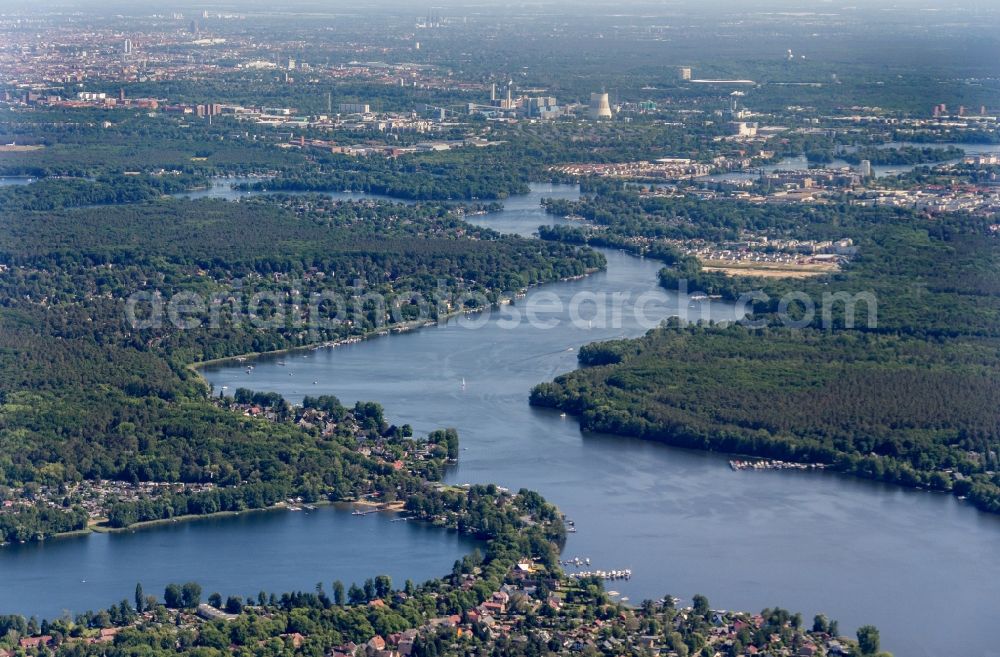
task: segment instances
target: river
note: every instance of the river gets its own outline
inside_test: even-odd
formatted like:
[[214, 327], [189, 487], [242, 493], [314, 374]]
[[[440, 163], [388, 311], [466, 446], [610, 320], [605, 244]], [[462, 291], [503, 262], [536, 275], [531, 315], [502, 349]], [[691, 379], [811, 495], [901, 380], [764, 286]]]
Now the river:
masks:
[[[827, 473], [795, 472], [732, 472], [725, 456], [672, 448], [661, 444], [581, 432], [573, 418], [527, 405], [530, 387], [576, 367], [576, 348], [588, 342], [644, 332], [625, 303], [621, 327], [586, 322], [569, 322], [569, 304], [577, 293], [651, 295], [660, 300], [647, 314], [674, 314], [677, 300], [656, 288], [658, 263], [607, 250], [608, 270], [585, 279], [543, 286], [519, 304], [522, 314], [534, 294], [556, 295], [546, 319], [560, 320], [551, 330], [523, 320], [515, 327], [504, 309], [476, 319], [453, 319], [448, 324], [357, 344], [259, 360], [250, 376], [239, 365], [207, 367], [203, 373], [214, 385], [276, 391], [297, 402], [304, 394], [333, 393], [346, 403], [377, 399], [394, 422], [410, 422], [419, 433], [443, 426], [458, 427], [463, 448], [458, 466], [447, 478], [453, 482], [494, 482], [508, 487], [536, 489], [558, 505], [576, 524], [563, 557], [591, 557], [593, 569], [632, 568], [633, 580], [608, 585], [634, 602], [671, 593], [689, 602], [694, 593], [703, 593], [718, 607], [754, 610], [779, 605], [811, 616], [822, 611], [839, 620], [845, 632], [870, 621], [881, 629], [884, 647], [903, 656], [958, 654], [982, 656], [999, 654], [989, 628], [1000, 611], [994, 583], [1000, 580], [996, 545], [1000, 535], [1000, 518], [982, 514], [949, 496], [897, 488]], [[537, 186], [531, 195], [507, 200], [503, 213], [473, 219], [502, 231], [528, 234], [552, 219], [537, 206], [540, 196], [575, 197], [576, 189], [567, 186]], [[721, 320], [733, 314], [729, 307], [717, 303], [710, 314]]]
[[[1000, 615], [998, 542], [1000, 518], [980, 513], [950, 496], [897, 488], [821, 472], [733, 472], [724, 456], [673, 448], [661, 444], [583, 433], [573, 418], [527, 405], [530, 387], [576, 367], [576, 349], [590, 341], [642, 334], [647, 326], [631, 309], [638, 302], [652, 321], [686, 310], [698, 317], [705, 307], [679, 300], [656, 287], [658, 263], [607, 250], [608, 270], [583, 279], [543, 286], [514, 306], [416, 331], [340, 347], [259, 359], [251, 374], [235, 363], [204, 368], [203, 373], [216, 389], [244, 387], [277, 392], [296, 402], [305, 394], [335, 394], [345, 403], [371, 399], [383, 403], [391, 422], [412, 424], [418, 433], [449, 425], [460, 429], [461, 463], [448, 474], [449, 482], [489, 482], [538, 490], [576, 522], [563, 557], [590, 557], [594, 569], [632, 568], [634, 579], [607, 586], [634, 602], [670, 593], [688, 602], [695, 593], [705, 594], [715, 607], [755, 611], [779, 605], [806, 615], [823, 612], [839, 620], [844, 633], [870, 621], [881, 629], [883, 647], [902, 657], [949, 654], [983, 657], [1000, 655], [991, 626]], [[16, 569], [19, 585], [2, 587], [0, 609], [26, 611], [24, 590], [65, 606], [90, 607], [111, 602], [102, 594], [70, 599], [81, 563], [114, 563], [115, 600], [130, 592], [136, 579], [157, 581], [206, 578], [205, 591], [249, 593], [261, 587], [249, 581], [280, 568], [267, 590], [307, 587], [319, 580], [362, 578], [398, 568], [415, 578], [429, 562], [410, 561], [410, 532], [424, 531], [400, 522], [399, 544], [388, 546], [350, 535], [356, 519], [334, 517], [311, 530], [300, 525], [311, 518], [295, 513], [266, 514], [282, 537], [260, 536], [243, 518], [201, 522], [110, 537], [101, 536], [0, 551], [0, 572]], [[575, 197], [575, 187], [541, 185], [526, 196], [507, 199], [503, 213], [472, 218], [477, 223], [525, 235], [551, 220], [537, 204], [543, 196]], [[625, 293], [620, 320], [592, 318], [592, 304], [582, 303], [579, 320], [570, 322], [574, 300], [604, 298]], [[458, 546], [452, 536], [427, 537], [429, 547], [440, 546], [435, 574], [447, 573]], [[181, 536], [192, 544], [185, 557], [162, 567], [157, 552], [147, 563], [144, 549], [162, 542], [161, 554], [175, 550]], [[257, 540], [280, 540], [279, 545], [316, 544], [324, 548], [301, 553], [257, 550]], [[227, 541], [225, 569], [201, 568], [201, 561], [218, 550], [218, 541]], [[716, 320], [732, 317], [733, 308], [715, 302], [705, 313]], [[366, 557], [350, 561], [352, 571], [332, 571], [334, 563], [350, 552]], [[118, 558], [101, 546], [127, 540]], [[127, 559], [149, 564], [137, 571], [124, 569]], [[535, 309], [534, 322], [526, 319], [529, 306]]]
[[[765, 172], [804, 170], [810, 168], [810, 163], [804, 155], [783, 158], [779, 161], [764, 165], [751, 171], [740, 171], [708, 175], [695, 179], [700, 182], [734, 180], [748, 180], [757, 178], [761, 169]], [[955, 147], [963, 149], [966, 156], [990, 153], [1000, 153], [1000, 144], [968, 144], [956, 142], [936, 143], [890, 142], [878, 146], [882, 148], [893, 148], [906, 146], [940, 148]], [[895, 165], [872, 165], [872, 172], [875, 177], [893, 176], [908, 172], [922, 166], [932, 167], [939, 165], [960, 163], [963, 158], [958, 158], [941, 162]], [[821, 167], [832, 169], [846, 168], [857, 169], [857, 165], [853, 165], [843, 159], [835, 158], [829, 163], [825, 163]]]

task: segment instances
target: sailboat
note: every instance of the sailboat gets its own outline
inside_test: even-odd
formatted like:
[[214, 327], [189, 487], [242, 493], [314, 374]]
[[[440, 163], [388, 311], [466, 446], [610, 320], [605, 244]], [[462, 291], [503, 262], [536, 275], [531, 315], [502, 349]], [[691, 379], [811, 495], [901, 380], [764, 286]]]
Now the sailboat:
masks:
[[461, 384], [461, 388], [464, 390], [466, 387], [466, 381], [464, 377], [463, 376]]

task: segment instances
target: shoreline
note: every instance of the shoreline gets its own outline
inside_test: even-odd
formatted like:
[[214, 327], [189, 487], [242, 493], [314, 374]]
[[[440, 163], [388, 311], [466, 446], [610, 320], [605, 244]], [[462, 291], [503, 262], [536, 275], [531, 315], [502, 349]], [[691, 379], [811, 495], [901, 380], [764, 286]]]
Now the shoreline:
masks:
[[111, 534], [131, 532], [131, 531], [147, 529], [169, 524], [207, 519], [233, 517], [245, 514], [266, 512], [279, 510], [284, 507], [274, 506], [236, 511], [221, 511], [204, 514], [185, 514], [168, 518], [140, 521], [124, 527], [111, 527], [99, 523], [92, 525], [91, 530], [95, 533]]
[[[89, 522], [85, 528], [52, 534], [38, 541], [26, 541], [23, 545], [49, 540], [82, 537], [92, 534], [118, 534], [144, 530], [177, 523], [184, 523], [201, 520], [228, 518], [251, 514], [281, 511], [293, 511], [286, 500], [267, 507], [251, 508], [235, 511], [220, 511], [203, 514], [186, 514], [160, 519], [140, 521], [124, 527], [111, 527], [106, 525], [106, 518]], [[404, 511], [405, 500], [397, 500], [389, 503], [366, 499], [333, 501], [324, 499], [308, 503], [311, 507], [333, 507], [344, 511], [362, 508], [368, 513], [377, 512], [400, 513]], [[0, 549], [6, 545], [14, 544], [0, 544]]]
[[[551, 281], [530, 285], [511, 296], [502, 297], [488, 306], [469, 311], [453, 310], [435, 319], [425, 319], [394, 323], [359, 335], [332, 340], [311, 343], [261, 352], [249, 352], [188, 363], [185, 368], [195, 373], [207, 387], [208, 382], [199, 370], [203, 367], [224, 364], [230, 362], [256, 359], [266, 356], [274, 356], [324, 348], [334, 348], [396, 333], [405, 332], [447, 323], [451, 319], [463, 314], [479, 314], [487, 309], [494, 310], [511, 303], [531, 290], [545, 285], [582, 279], [607, 268], [588, 268], [580, 276], [564, 277]], [[548, 180], [528, 184], [564, 184], [550, 177]], [[578, 245], [594, 249], [591, 244]]]
[[416, 320], [391, 324], [382, 329], [369, 331], [365, 333], [334, 340], [315, 342], [279, 349], [260, 352], [249, 352], [189, 363], [186, 368], [196, 372], [204, 380], [199, 370], [203, 367], [222, 364], [234, 361], [254, 360], [262, 357], [296, 353], [296, 352], [326, 348], [334, 348], [350, 344], [354, 344], [390, 334], [406, 332], [435, 325], [442, 320], [446, 321], [459, 314], [459, 311], [454, 311], [436, 320]]
[[331, 349], [351, 344], [355, 344], [397, 333], [403, 333], [445, 324], [453, 318], [463, 315], [475, 315], [513, 303], [517, 298], [522, 297], [530, 290], [553, 284], [580, 280], [603, 270], [598, 268], [589, 268], [584, 274], [531, 285], [512, 296], [503, 297], [487, 306], [468, 310], [453, 310], [435, 319], [412, 320], [388, 324], [381, 328], [372, 330], [361, 334], [338, 339], [311, 343], [261, 352], [249, 352], [188, 363], [185, 368], [197, 374], [204, 384], [209, 384], [199, 369], [205, 367], [224, 364], [234, 361], [240, 362], [253, 360], [268, 356], [274, 356], [327, 348]]
[[[735, 472], [790, 472], [826, 473], [862, 482], [877, 484], [915, 493], [927, 493], [944, 495], [963, 505], [968, 504], [977, 512], [989, 516], [996, 516], [1000, 515], [979, 506], [973, 501], [969, 501], [966, 495], [959, 495], [954, 491], [931, 487], [925, 484], [917, 484], [865, 475], [861, 473], [845, 469], [837, 463], [786, 461], [765, 456], [719, 450], [712, 447], [702, 448], [673, 443], [669, 440], [645, 437], [633, 434], [613, 432], [586, 425], [582, 413], [576, 413], [558, 406], [538, 405], [537, 408], [563, 413], [576, 421], [581, 431], [618, 438], [631, 439], [663, 444], [672, 449], [688, 450], [697, 453], [713, 454], [724, 459], [728, 468]], [[752, 463], [770, 463], [778, 465], [765, 467], [753, 467]], [[734, 467], [734, 462], [747, 467]]]

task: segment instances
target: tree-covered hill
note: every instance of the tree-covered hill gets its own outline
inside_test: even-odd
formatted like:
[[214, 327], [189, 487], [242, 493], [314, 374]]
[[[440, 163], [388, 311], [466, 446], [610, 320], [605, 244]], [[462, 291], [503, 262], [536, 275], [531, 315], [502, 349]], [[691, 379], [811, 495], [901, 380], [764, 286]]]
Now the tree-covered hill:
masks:
[[[914, 212], [838, 204], [777, 206], [691, 199], [641, 198], [633, 193], [599, 188], [597, 194], [575, 203], [550, 203], [552, 212], [575, 212], [601, 228], [546, 228], [542, 237], [573, 243], [609, 244], [662, 259], [661, 284], [674, 291], [681, 285], [734, 300], [753, 292], [759, 296], [748, 305], [760, 330], [739, 326], [668, 327], [638, 339], [592, 345], [580, 351], [582, 369], [535, 388], [531, 402], [575, 412], [586, 429], [643, 437], [679, 445], [802, 462], [820, 462], [859, 476], [955, 492], [988, 511], [1000, 511], [1000, 387], [1000, 282], [1000, 247], [990, 218], [956, 214], [929, 218]], [[680, 244], [764, 239], [778, 240], [851, 239], [858, 250], [839, 271], [806, 279], [737, 277], [703, 269], [697, 257], [681, 251]], [[812, 310], [804, 314], [798, 301], [782, 307], [782, 298], [812, 299]], [[853, 325], [843, 298], [867, 297], [856, 305]]]
[[987, 497], [985, 471], [997, 468], [995, 447], [1000, 440], [996, 409], [1000, 406], [1000, 380], [995, 375], [1000, 366], [995, 345], [973, 343], [942, 345], [911, 338], [854, 333], [832, 336], [816, 330], [773, 329], [757, 332], [738, 326], [726, 328], [676, 326], [656, 330], [639, 340], [596, 344], [580, 350], [581, 365], [598, 363], [536, 387], [531, 397], [534, 404], [558, 407], [579, 415], [585, 429], [653, 439], [676, 445], [792, 461], [824, 463], [863, 476], [969, 494], [974, 480], [982, 481], [976, 501], [991, 509], [996, 500]]
[[[272, 423], [235, 414], [207, 400], [207, 388], [188, 367], [190, 362], [361, 335], [409, 319], [434, 320], [443, 309], [462, 308], [462, 303], [488, 303], [532, 285], [602, 267], [603, 259], [591, 250], [508, 237], [466, 224], [450, 209], [367, 203], [338, 203], [322, 198], [299, 197], [231, 203], [220, 201], [159, 201], [143, 204], [10, 213], [0, 227], [0, 485], [9, 489], [101, 479], [211, 484], [240, 491], [227, 503], [261, 507], [294, 494], [345, 498], [373, 488], [414, 485], [405, 476], [371, 462], [345, 446], [341, 433], [326, 435], [288, 423]], [[129, 295], [156, 291], [166, 301], [179, 291], [199, 296], [206, 311], [184, 330], [164, 316], [161, 322], [134, 326], [128, 321]], [[29, 537], [79, 527], [77, 508], [40, 519], [35, 511], [3, 515], [1, 537]], [[353, 312], [345, 319], [315, 327], [304, 308], [313, 294], [340, 294]], [[274, 301], [265, 323], [248, 320], [248, 299], [264, 292]], [[415, 293], [430, 300], [423, 318], [406, 302]], [[227, 310], [211, 322], [211, 299], [224, 299]], [[363, 296], [382, 293], [388, 301], [372, 305]], [[397, 294], [403, 307], [392, 306]]]

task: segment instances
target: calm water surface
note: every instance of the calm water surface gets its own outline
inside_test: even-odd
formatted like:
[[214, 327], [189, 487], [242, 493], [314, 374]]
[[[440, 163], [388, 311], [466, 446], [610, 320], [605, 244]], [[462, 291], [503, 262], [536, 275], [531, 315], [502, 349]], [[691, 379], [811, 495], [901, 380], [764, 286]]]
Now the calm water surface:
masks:
[[203, 599], [215, 590], [225, 595], [256, 596], [258, 592], [313, 591], [317, 582], [323, 582], [328, 593], [334, 580], [358, 583], [377, 574], [388, 574], [400, 587], [407, 578], [420, 582], [449, 572], [455, 560], [472, 551], [477, 543], [454, 533], [415, 523], [390, 521], [395, 516], [380, 514], [353, 517], [348, 509], [327, 506], [300, 512], [280, 510], [245, 513], [235, 517], [207, 518], [169, 524], [127, 533], [102, 534], [51, 540], [38, 544], [8, 546], [0, 550], [0, 613], [34, 614], [46, 618], [107, 606], [124, 598], [132, 601], [136, 581], [142, 583], [146, 593], [161, 596], [167, 583], [197, 581], [203, 586]]
[[20, 185], [26, 185], [35, 181], [35, 179], [30, 177], [19, 177], [15, 176], [7, 177], [0, 176], [0, 187]]
[[[590, 341], [643, 334], [645, 328], [629, 310], [638, 299], [653, 320], [686, 311], [693, 317], [731, 318], [733, 309], [720, 303], [701, 307], [664, 292], [656, 286], [657, 263], [608, 250], [608, 271], [581, 280], [543, 286], [515, 306], [473, 318], [456, 318], [443, 325], [357, 344], [258, 360], [251, 375], [238, 365], [206, 368], [203, 373], [213, 385], [276, 391], [297, 402], [306, 394], [334, 393], [344, 402], [378, 400], [394, 423], [410, 422], [419, 433], [447, 425], [459, 428], [463, 449], [459, 465], [448, 475], [451, 482], [488, 482], [536, 489], [560, 506], [579, 528], [570, 538], [564, 556], [590, 557], [593, 569], [632, 568], [634, 579], [608, 585], [633, 602], [670, 593], [689, 601], [694, 593], [704, 593], [716, 607], [753, 610], [780, 605], [810, 617], [821, 611], [839, 620], [845, 633], [868, 621], [880, 627], [884, 646], [900, 657], [949, 654], [982, 657], [1000, 655], [991, 628], [1000, 614], [999, 518], [979, 513], [948, 496], [899, 489], [822, 472], [731, 472], [725, 457], [603, 435], [582, 434], [574, 419], [526, 403], [530, 387], [576, 367], [576, 349]], [[458, 552], [470, 549], [451, 535], [370, 516], [362, 518], [317, 514], [276, 513], [194, 523], [118, 536], [103, 536], [0, 551], [0, 611], [50, 612], [55, 606], [92, 607], [126, 596], [139, 578], [151, 593], [167, 580], [202, 579], [206, 591], [247, 592], [311, 587], [317, 580], [357, 580], [382, 572], [417, 579], [446, 572]], [[576, 196], [571, 186], [538, 186], [529, 196], [507, 200], [505, 212], [475, 219], [506, 232], [531, 233], [541, 224], [553, 222], [537, 206], [540, 196]], [[583, 303], [580, 322], [569, 322], [569, 304], [579, 294], [628, 294], [621, 322], [592, 320], [593, 308]], [[550, 310], [536, 315], [557, 322], [549, 329], [511, 318], [540, 293]], [[100, 588], [87, 570], [106, 573]], [[373, 527], [385, 534], [351, 534]]]
[[[236, 184], [261, 182], [262, 178], [256, 177], [220, 177], [213, 179], [210, 187], [170, 195], [179, 198], [197, 199], [204, 198], [220, 198], [228, 200], [235, 200], [261, 194], [261, 192], [236, 190], [231, 187]], [[373, 199], [409, 204], [415, 202], [382, 195], [344, 191], [342, 192], [322, 192], [323, 195], [342, 200], [350, 200]], [[311, 192], [285, 192], [277, 191], [276, 194], [306, 194]]]
[[[885, 148], [909, 146], [922, 147], [944, 148], [952, 146], [963, 149], [966, 156], [988, 153], [1000, 153], [1000, 144], [929, 143], [891, 142], [878, 147]], [[892, 165], [872, 165], [873, 175], [877, 177], [886, 176], [893, 176], [911, 171], [917, 167], [926, 166], [931, 167], [942, 164], [953, 164], [961, 162], [962, 158], [941, 162], [918, 164]], [[767, 172], [809, 169], [810, 163], [804, 155], [782, 158], [779, 162], [765, 165], [759, 168]], [[699, 181], [746, 180], [755, 179], [760, 174], [756, 171], [751, 172], [735, 172], [716, 174], [698, 178]], [[832, 162], [822, 165], [826, 168], [839, 168], [848, 167], [856, 170], [857, 165], [853, 165], [842, 159], [836, 157]]]
[[[884, 647], [901, 656], [956, 654], [983, 656], [999, 654], [991, 627], [1000, 614], [999, 518], [981, 514], [948, 496], [898, 489], [823, 472], [731, 472], [724, 456], [672, 448], [659, 444], [581, 432], [573, 418], [527, 405], [530, 387], [576, 367], [576, 348], [591, 341], [644, 333], [627, 312], [621, 327], [569, 323], [566, 311], [549, 315], [561, 320], [556, 329], [541, 329], [523, 322], [514, 330], [501, 328], [510, 315], [499, 310], [469, 326], [465, 318], [444, 325], [341, 347], [259, 360], [250, 376], [240, 367], [213, 367], [203, 371], [213, 385], [276, 391], [297, 402], [304, 394], [333, 393], [344, 401], [379, 400], [394, 423], [409, 422], [421, 433], [446, 425], [459, 428], [463, 450], [458, 467], [448, 477], [453, 482], [491, 482], [539, 490], [577, 523], [563, 555], [592, 558], [592, 568], [632, 568], [635, 578], [607, 586], [636, 602], [670, 593], [689, 601], [694, 593], [704, 593], [717, 607], [754, 610], [778, 605], [812, 615], [821, 611], [839, 620], [845, 632], [870, 621], [881, 628]], [[664, 317], [688, 306], [656, 288], [657, 263], [608, 250], [608, 271], [582, 280], [546, 286], [530, 294], [555, 294], [565, 308], [578, 292], [658, 295]], [[530, 197], [508, 200], [504, 214], [475, 218], [502, 231], [529, 233], [550, 220], [537, 205], [537, 196], [574, 196], [573, 188], [544, 186]], [[730, 317], [733, 310], [719, 303], [708, 311], [716, 320]]]

